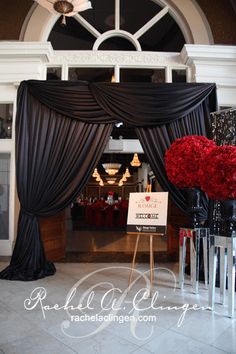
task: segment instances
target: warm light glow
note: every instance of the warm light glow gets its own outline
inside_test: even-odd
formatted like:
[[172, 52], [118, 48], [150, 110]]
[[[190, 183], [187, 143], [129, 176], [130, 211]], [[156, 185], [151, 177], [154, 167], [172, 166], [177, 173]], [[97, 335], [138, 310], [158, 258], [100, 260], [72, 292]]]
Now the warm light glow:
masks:
[[99, 174], [96, 179], [97, 182], [100, 182], [101, 180], [101, 178]]
[[116, 174], [119, 170], [121, 166], [121, 164], [115, 163], [106, 163], [102, 164], [102, 165], [108, 175], [112, 176]]
[[116, 81], [115, 74], [113, 74], [111, 80], [112, 83], [115, 83]]
[[98, 170], [97, 172], [97, 168], [95, 168], [93, 173], [92, 176], [93, 177], [98, 177], [99, 175]]
[[108, 184], [112, 185], [115, 184], [116, 178], [106, 178]]
[[100, 186], [104, 186], [104, 184], [103, 180], [100, 180], [99, 184]]
[[124, 176], [128, 178], [132, 176], [131, 175], [127, 166]]
[[126, 176], [125, 175], [124, 173], [123, 176], [121, 179], [121, 181], [122, 181], [126, 182], [127, 180]]
[[123, 183], [121, 179], [118, 184], [118, 186], [123, 186]]
[[134, 153], [133, 160], [130, 162], [131, 166], [135, 167], [139, 167], [141, 164], [140, 159], [139, 161], [138, 154], [136, 153]]

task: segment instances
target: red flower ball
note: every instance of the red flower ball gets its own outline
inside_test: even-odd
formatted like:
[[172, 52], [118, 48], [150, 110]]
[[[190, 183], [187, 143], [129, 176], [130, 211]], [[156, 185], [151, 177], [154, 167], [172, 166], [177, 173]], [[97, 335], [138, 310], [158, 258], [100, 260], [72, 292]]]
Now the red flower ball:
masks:
[[191, 188], [200, 186], [199, 177], [199, 168], [200, 162], [207, 152], [215, 146], [215, 141], [210, 140], [203, 136], [186, 136], [176, 140], [171, 146], [165, 155], [165, 163], [166, 171], [168, 178], [172, 183], [181, 188], [185, 188], [186, 187]]
[[207, 154], [202, 162], [199, 173], [200, 183], [201, 189], [208, 194], [210, 198], [217, 200], [236, 199], [236, 146], [225, 145], [223, 146], [218, 146], [213, 149]]

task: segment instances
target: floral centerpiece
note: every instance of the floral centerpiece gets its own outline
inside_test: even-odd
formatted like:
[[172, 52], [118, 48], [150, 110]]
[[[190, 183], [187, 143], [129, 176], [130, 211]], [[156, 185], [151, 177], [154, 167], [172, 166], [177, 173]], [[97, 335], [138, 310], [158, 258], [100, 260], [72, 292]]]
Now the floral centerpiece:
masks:
[[236, 146], [225, 145], [223, 146], [218, 146], [208, 152], [203, 160], [202, 160], [199, 172], [199, 177], [201, 189], [212, 199], [221, 201], [220, 205], [222, 221], [221, 226], [221, 232], [227, 236], [231, 236], [233, 232], [236, 232]]
[[166, 172], [169, 180], [175, 185], [180, 188], [185, 188], [186, 194], [187, 210], [192, 216], [192, 225], [194, 228], [200, 226], [200, 213], [203, 209], [201, 202], [201, 191], [197, 188], [200, 186], [199, 175], [199, 169], [201, 161], [209, 150], [215, 147], [215, 142], [203, 136], [186, 136], [176, 140], [165, 154], [165, 160]]
[[236, 146], [225, 145], [223, 146], [218, 146], [213, 149], [207, 153], [201, 163], [199, 171], [199, 177], [201, 189], [208, 194], [209, 197], [216, 200], [221, 200], [236, 199]]
[[210, 140], [203, 136], [196, 136], [186, 136], [182, 138], [176, 140], [167, 151], [165, 155], [165, 163], [166, 171], [168, 178], [172, 183], [180, 188], [192, 188], [200, 186], [199, 177], [199, 170], [200, 162], [209, 151], [216, 146], [214, 141]]

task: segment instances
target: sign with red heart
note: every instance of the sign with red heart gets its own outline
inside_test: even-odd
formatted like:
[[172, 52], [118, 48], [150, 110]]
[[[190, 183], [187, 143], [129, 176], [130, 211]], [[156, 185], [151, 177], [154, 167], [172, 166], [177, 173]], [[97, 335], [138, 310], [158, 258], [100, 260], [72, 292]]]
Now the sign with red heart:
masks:
[[154, 233], [165, 234], [166, 232], [167, 220], [168, 192], [137, 192], [135, 193], [130, 193], [129, 198], [129, 202], [127, 224], [127, 232], [140, 234], [141, 233], [156, 234]]

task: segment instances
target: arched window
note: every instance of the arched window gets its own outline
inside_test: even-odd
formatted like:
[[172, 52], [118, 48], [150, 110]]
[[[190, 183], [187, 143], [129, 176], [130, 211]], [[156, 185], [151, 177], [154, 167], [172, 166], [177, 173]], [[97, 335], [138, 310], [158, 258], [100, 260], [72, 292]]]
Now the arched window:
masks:
[[93, 8], [75, 15], [74, 18], [67, 18], [67, 25], [62, 28], [60, 18], [55, 24], [50, 34], [48, 39], [52, 44], [53, 48], [57, 50], [126, 50], [150, 51], [179, 52], [185, 43], [185, 39], [180, 28], [171, 15], [168, 6], [158, 0], [91, 0]]

